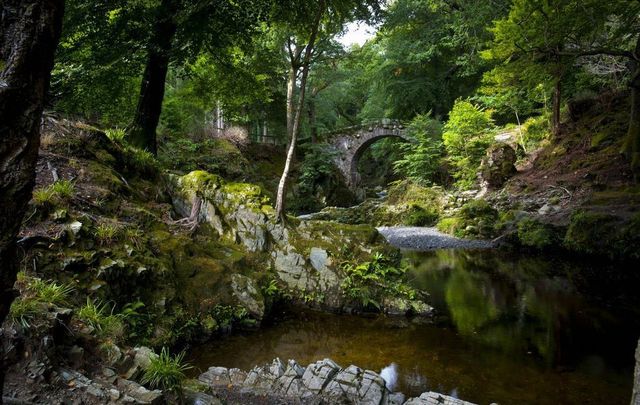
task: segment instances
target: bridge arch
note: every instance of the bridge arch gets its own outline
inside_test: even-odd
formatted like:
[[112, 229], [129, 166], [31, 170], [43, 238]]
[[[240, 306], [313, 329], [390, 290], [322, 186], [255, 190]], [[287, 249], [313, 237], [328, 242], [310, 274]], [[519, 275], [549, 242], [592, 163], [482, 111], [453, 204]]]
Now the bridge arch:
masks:
[[347, 185], [353, 191], [357, 191], [360, 180], [360, 175], [357, 168], [359, 159], [367, 148], [372, 144], [382, 139], [392, 137], [396, 137], [408, 142], [414, 141], [407, 135], [403, 125], [397, 120], [384, 119], [339, 131], [333, 135], [329, 141], [330, 147], [336, 152], [334, 162], [344, 177]]

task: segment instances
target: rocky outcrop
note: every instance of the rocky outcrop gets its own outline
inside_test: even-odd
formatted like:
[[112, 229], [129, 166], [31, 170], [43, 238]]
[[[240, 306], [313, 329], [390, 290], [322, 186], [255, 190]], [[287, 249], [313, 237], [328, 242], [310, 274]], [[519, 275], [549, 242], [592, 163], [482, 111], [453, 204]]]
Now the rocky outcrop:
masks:
[[289, 360], [285, 365], [279, 358], [270, 363], [253, 369], [247, 373], [237, 369], [229, 369], [222, 367], [211, 367], [197, 379], [215, 392], [234, 390], [241, 392], [262, 395], [269, 399], [295, 403], [312, 404], [355, 404], [378, 405], [398, 405], [402, 404], [419, 405], [473, 405], [473, 404], [448, 396], [433, 392], [427, 392], [416, 398], [405, 401], [404, 394], [391, 392], [386, 386], [385, 381], [378, 373], [351, 365], [343, 369], [331, 359], [325, 359], [303, 367], [293, 360]]
[[510, 146], [506, 144], [500, 144], [489, 149], [486, 154], [481, 163], [479, 175], [481, 182], [489, 188], [499, 188], [511, 177], [517, 172], [515, 165], [517, 158], [515, 150]]
[[[308, 304], [332, 310], [341, 310], [347, 303], [341, 285], [345, 274], [338, 264], [344, 260], [346, 253], [350, 259], [365, 261], [371, 258], [372, 248], [389, 249], [376, 230], [368, 225], [350, 225], [319, 221], [302, 221], [296, 226], [285, 226], [277, 222], [272, 207], [258, 186], [240, 183], [228, 183], [218, 176], [201, 171], [195, 171], [183, 176], [170, 178], [173, 205], [178, 214], [187, 220], [208, 224], [222, 238], [233, 243], [243, 245], [247, 251], [265, 255], [268, 261], [265, 266], [274, 269], [281, 284], [290, 295]], [[260, 320], [264, 314], [264, 300], [254, 282], [245, 275], [234, 275], [231, 279], [231, 290], [236, 301], [245, 308], [255, 319]], [[392, 314], [403, 315], [408, 313], [422, 315], [428, 312], [425, 304], [407, 305], [389, 305]], [[397, 303], [396, 297], [388, 297], [387, 303]]]

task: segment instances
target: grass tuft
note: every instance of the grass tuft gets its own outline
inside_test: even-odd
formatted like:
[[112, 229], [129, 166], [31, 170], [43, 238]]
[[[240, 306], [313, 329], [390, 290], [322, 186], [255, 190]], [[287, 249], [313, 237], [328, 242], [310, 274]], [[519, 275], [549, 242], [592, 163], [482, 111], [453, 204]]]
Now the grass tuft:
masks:
[[149, 366], [145, 370], [142, 379], [143, 384], [148, 384], [153, 388], [158, 388], [169, 391], [180, 391], [182, 386], [182, 381], [186, 378], [185, 371], [193, 367], [183, 362], [185, 354], [186, 353], [182, 352], [172, 357], [167, 348], [163, 348], [159, 356], [151, 359]]

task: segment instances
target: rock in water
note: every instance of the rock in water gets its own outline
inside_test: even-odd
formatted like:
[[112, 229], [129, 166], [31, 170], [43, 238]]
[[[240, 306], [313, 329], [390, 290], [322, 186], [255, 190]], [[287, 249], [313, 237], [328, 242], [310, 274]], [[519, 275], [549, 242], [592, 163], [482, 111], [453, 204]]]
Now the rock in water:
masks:
[[386, 388], [390, 391], [394, 390], [397, 383], [398, 374], [397, 370], [397, 366], [394, 362], [389, 365], [381, 370], [380, 375], [385, 381]]

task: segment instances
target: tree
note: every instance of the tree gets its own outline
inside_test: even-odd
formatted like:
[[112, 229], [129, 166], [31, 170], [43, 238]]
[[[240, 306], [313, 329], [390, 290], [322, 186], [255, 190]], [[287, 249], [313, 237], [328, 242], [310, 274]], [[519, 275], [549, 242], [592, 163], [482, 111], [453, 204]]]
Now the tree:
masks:
[[378, 46], [377, 53], [371, 60], [371, 94], [364, 109], [379, 115], [381, 111], [389, 117], [410, 120], [417, 114], [424, 114], [432, 111], [435, 117], [445, 117], [456, 99], [471, 95], [479, 83], [482, 73], [492, 66], [480, 57], [492, 37], [486, 28], [487, 22], [501, 17], [508, 12], [508, 0], [477, 1], [473, 0], [397, 0], [389, 6], [388, 15], [377, 37]]
[[348, 21], [359, 18], [366, 18], [379, 9], [379, 2], [375, 0], [355, 0], [349, 1], [327, 0], [320, 0], [316, 2], [296, 1], [291, 4], [279, 3], [274, 13], [275, 20], [283, 23], [292, 34], [288, 36], [289, 59], [291, 64], [290, 81], [293, 76], [292, 72], [299, 67], [301, 71], [299, 89], [291, 130], [289, 145], [284, 169], [278, 187], [276, 201], [276, 215], [279, 220], [285, 220], [285, 195], [289, 176], [294, 157], [297, 140], [300, 131], [301, 117], [304, 107], [309, 72], [316, 48], [317, 42], [329, 40], [343, 29], [344, 24]]
[[[553, 128], [555, 133], [559, 130], [562, 79], [566, 72], [575, 66], [577, 59], [599, 55], [605, 55], [627, 59], [630, 65], [631, 75], [629, 82], [631, 93], [631, 110], [629, 116], [629, 124], [623, 150], [630, 160], [632, 169], [636, 174], [640, 171], [640, 1], [615, 0], [604, 2], [593, 0], [556, 0], [552, 1], [538, 0], [515, 0], [508, 16], [496, 22], [493, 30], [495, 38], [487, 55], [502, 61], [505, 65], [515, 63], [530, 67], [545, 70], [554, 83], [553, 108]], [[531, 69], [521, 69], [524, 76]]]
[[404, 157], [394, 163], [394, 169], [407, 177], [420, 184], [429, 185], [435, 182], [437, 173], [440, 167], [443, 149], [442, 136], [442, 124], [428, 115], [417, 115], [407, 127], [407, 134], [411, 137], [415, 138], [416, 143], [402, 143], [401, 148], [404, 153]]
[[144, 46], [149, 40], [149, 22], [152, 11], [152, 2], [147, 1], [109, 0], [67, 0], [62, 33], [51, 81], [51, 101], [56, 112], [77, 116], [111, 127], [123, 127], [131, 122], [136, 105], [136, 95], [140, 86], [140, 74], [144, 68], [145, 57]]
[[[64, 0], [3, 0], [1, 7], [0, 32], [0, 57], [2, 69], [0, 76], [0, 286], [0, 326], [4, 320], [17, 293], [13, 288], [18, 270], [18, 264], [16, 240], [35, 182], [35, 167], [38, 155], [41, 118], [53, 63], [54, 54], [60, 35], [64, 5]], [[0, 352], [0, 403], [6, 367], [4, 355]]]
[[456, 101], [449, 115], [449, 119], [445, 125], [442, 137], [447, 156], [453, 167], [453, 176], [457, 181], [457, 185], [463, 188], [471, 188], [476, 180], [476, 172], [485, 153], [492, 141], [491, 132], [494, 126], [490, 111], [484, 111], [477, 106], [468, 101], [460, 99]]
[[161, 0], [155, 11], [152, 32], [147, 45], [147, 58], [135, 115], [127, 131], [127, 138], [131, 144], [155, 153], [157, 148], [156, 141], [156, 131], [160, 118], [166, 78], [170, 63], [196, 57], [205, 49], [214, 55], [219, 49], [251, 39], [249, 33], [253, 31], [270, 5], [268, 0], [238, 3], [234, 1], [210, 2], [203, 2], [195, 0]]

